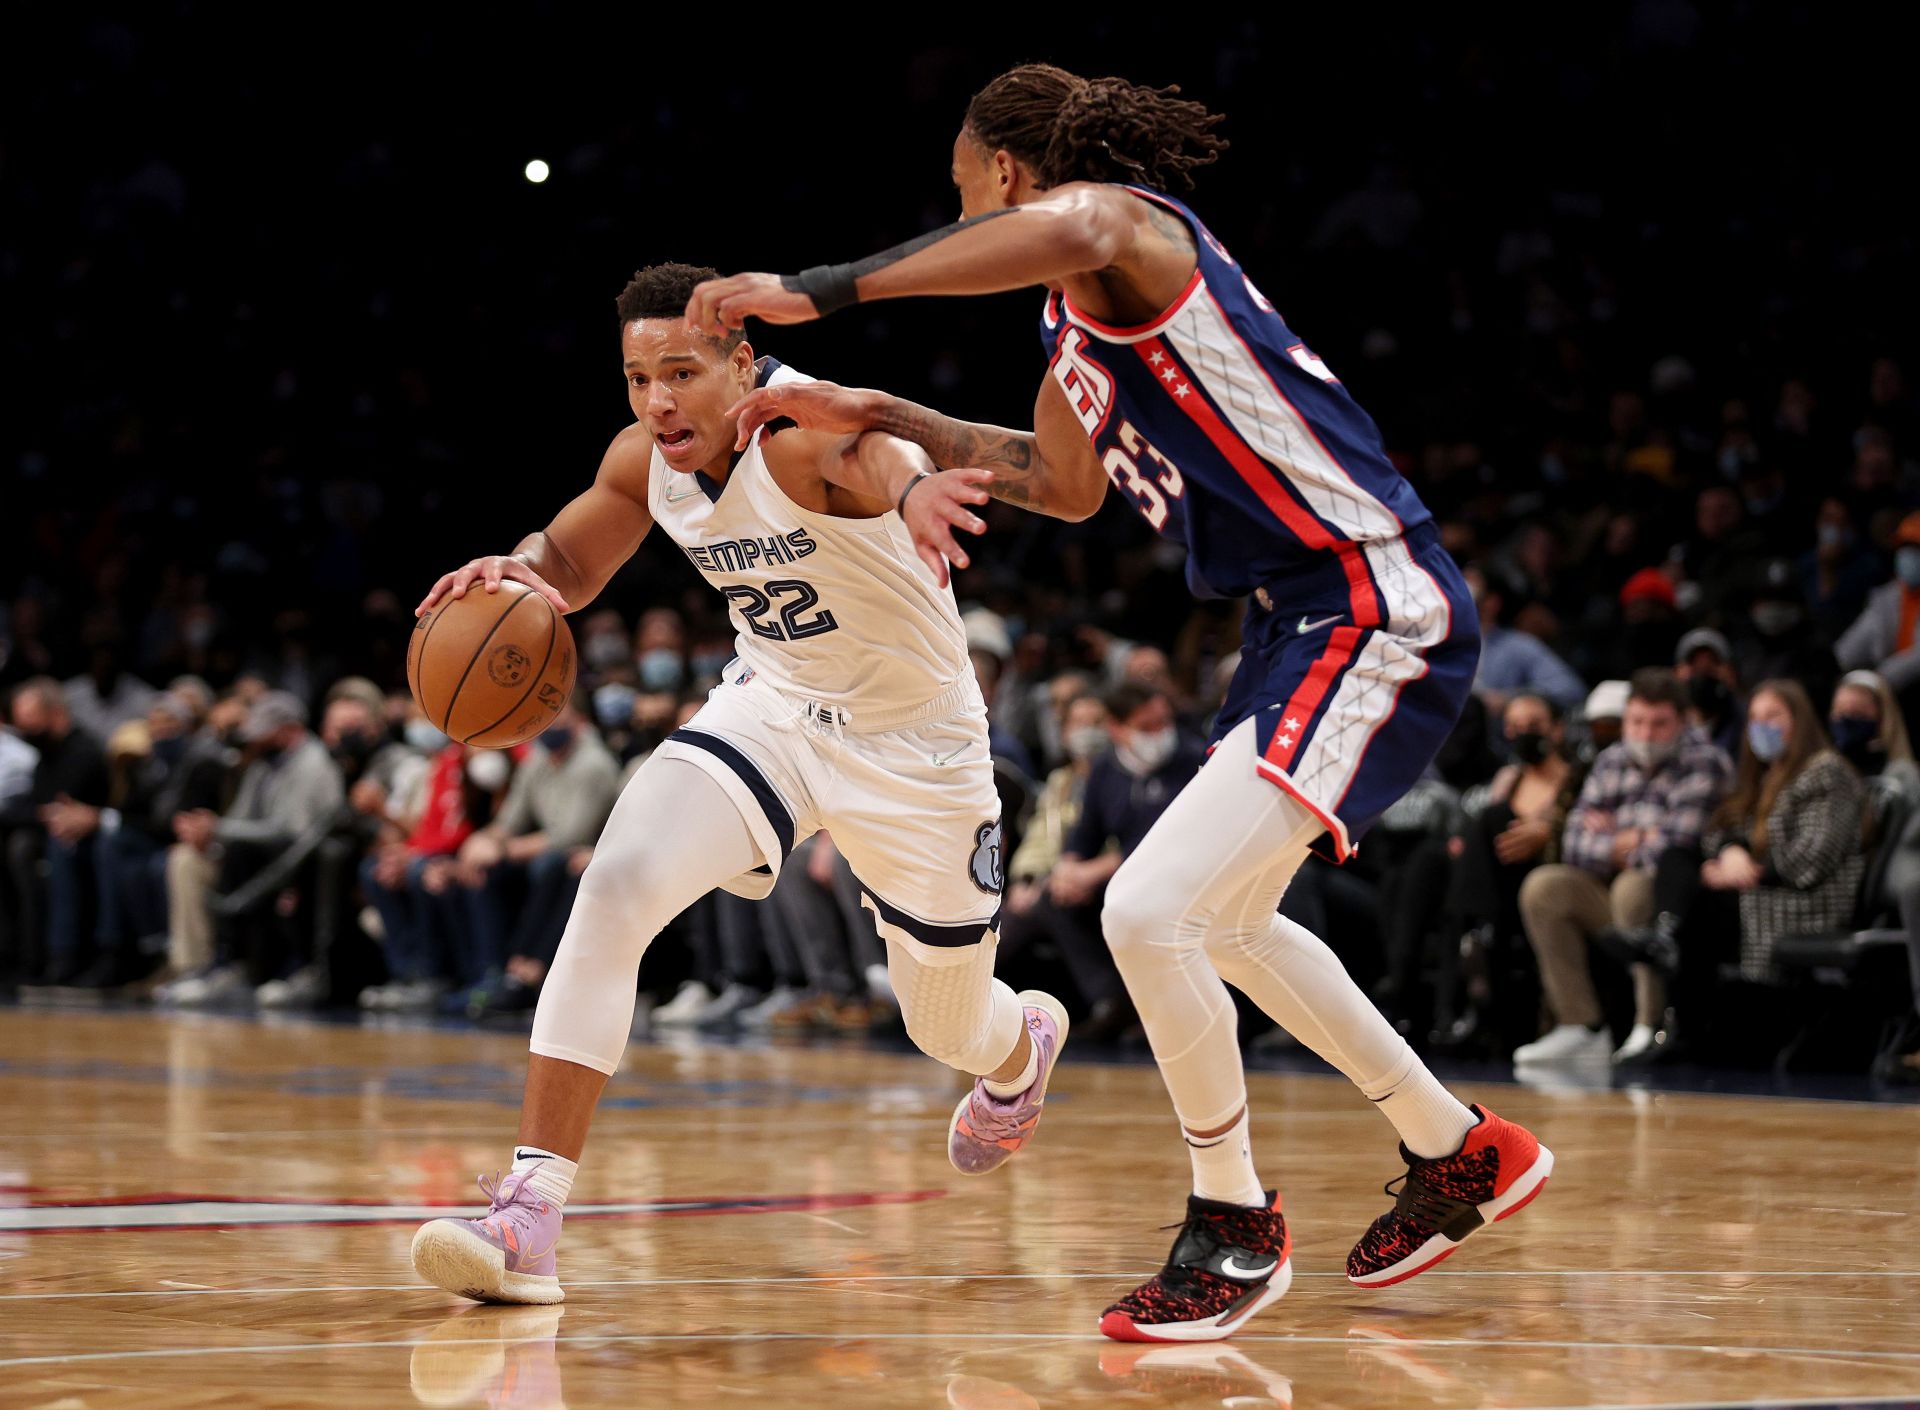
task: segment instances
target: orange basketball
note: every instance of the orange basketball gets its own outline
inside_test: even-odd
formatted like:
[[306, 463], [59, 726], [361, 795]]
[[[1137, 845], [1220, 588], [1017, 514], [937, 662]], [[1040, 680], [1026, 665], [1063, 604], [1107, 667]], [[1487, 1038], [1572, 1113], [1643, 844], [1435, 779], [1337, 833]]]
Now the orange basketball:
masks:
[[574, 692], [577, 658], [571, 633], [563, 618], [540, 593], [509, 579], [493, 594], [477, 583], [463, 598], [446, 598], [416, 620], [406, 657], [409, 688], [429, 720], [457, 742], [490, 748], [507, 748], [532, 738], [549, 726]]

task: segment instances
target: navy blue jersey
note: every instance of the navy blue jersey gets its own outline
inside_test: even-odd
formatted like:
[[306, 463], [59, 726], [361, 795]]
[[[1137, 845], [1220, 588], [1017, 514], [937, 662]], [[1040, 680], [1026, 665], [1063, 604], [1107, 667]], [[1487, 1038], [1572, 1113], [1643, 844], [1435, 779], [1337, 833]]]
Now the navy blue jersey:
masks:
[[1374, 424], [1192, 212], [1177, 200], [1142, 188], [1124, 188], [1175, 213], [1193, 230], [1199, 261], [1191, 282], [1167, 310], [1146, 325], [1118, 329], [1091, 318], [1058, 293], [1048, 296], [1041, 331], [1051, 368], [1113, 481], [1155, 530], [1186, 543], [1190, 586], [1200, 595], [1246, 596], [1262, 585], [1281, 584], [1318, 597], [1317, 588], [1345, 578], [1355, 626], [1367, 627], [1385, 619], [1367, 552], [1431, 521], [1427, 509], [1389, 462]]

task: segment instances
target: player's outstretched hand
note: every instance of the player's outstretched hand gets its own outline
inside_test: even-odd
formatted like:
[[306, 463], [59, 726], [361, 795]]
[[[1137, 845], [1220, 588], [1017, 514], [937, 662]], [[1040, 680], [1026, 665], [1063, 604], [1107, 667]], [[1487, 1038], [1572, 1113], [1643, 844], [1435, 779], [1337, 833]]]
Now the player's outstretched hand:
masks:
[[964, 570], [971, 561], [954, 536], [955, 528], [974, 534], [984, 533], [987, 524], [967, 507], [987, 503], [990, 495], [983, 487], [993, 480], [993, 472], [982, 469], [963, 468], [934, 473], [910, 488], [901, 514], [921, 558], [930, 567], [939, 585], [945, 587], [949, 579], [949, 563]]
[[744, 273], [699, 283], [693, 292], [684, 318], [690, 330], [717, 338], [742, 327], [748, 317], [756, 317], [770, 324], [782, 325], [813, 321], [820, 316], [809, 294], [786, 288], [780, 276], [763, 273]]
[[877, 414], [885, 395], [866, 389], [849, 389], [827, 381], [795, 382], [758, 387], [728, 410], [727, 416], [737, 419], [736, 450], [745, 450], [755, 432], [772, 420], [786, 418], [793, 420], [801, 429], [836, 434], [856, 434], [877, 428]]
[[544, 596], [556, 612], [564, 614], [572, 610], [564, 598], [521, 558], [515, 556], [489, 555], [472, 560], [462, 567], [441, 577], [416, 608], [416, 617], [422, 615], [444, 600], [462, 598], [475, 585], [483, 585], [486, 592], [497, 593], [503, 580], [518, 581]]

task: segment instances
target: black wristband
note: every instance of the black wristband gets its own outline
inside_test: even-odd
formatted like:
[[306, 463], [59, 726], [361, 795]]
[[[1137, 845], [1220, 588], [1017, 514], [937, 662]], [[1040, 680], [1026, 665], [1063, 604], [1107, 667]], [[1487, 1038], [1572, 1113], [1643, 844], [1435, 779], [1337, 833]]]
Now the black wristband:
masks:
[[918, 471], [903, 489], [896, 503], [896, 513], [904, 517], [904, 507], [907, 497], [916, 486], [925, 480], [932, 478], [934, 472]]
[[853, 264], [813, 266], [797, 275], [782, 276], [782, 287], [790, 291], [807, 293], [818, 314], [825, 316], [858, 302], [857, 279]]

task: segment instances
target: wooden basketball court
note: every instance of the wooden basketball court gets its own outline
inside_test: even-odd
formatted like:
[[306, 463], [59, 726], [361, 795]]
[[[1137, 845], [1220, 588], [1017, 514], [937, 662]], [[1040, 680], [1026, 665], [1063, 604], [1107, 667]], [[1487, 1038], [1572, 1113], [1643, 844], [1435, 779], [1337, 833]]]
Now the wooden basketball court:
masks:
[[1386, 1202], [1379, 1185], [1397, 1172], [1391, 1129], [1336, 1077], [1254, 1076], [1256, 1150], [1263, 1172], [1281, 1181], [1296, 1232], [1294, 1291], [1231, 1342], [1189, 1347], [1119, 1346], [1094, 1332], [1098, 1312], [1163, 1257], [1188, 1174], [1163, 1091], [1151, 1067], [1069, 1065], [1058, 1080], [1037, 1145], [999, 1176], [968, 1182], [946, 1166], [942, 1135], [960, 1080], [918, 1056], [835, 1047], [636, 1044], [611, 1088], [573, 1196], [560, 1261], [570, 1298], [563, 1308], [478, 1308], [416, 1283], [406, 1253], [416, 1222], [447, 1204], [477, 1204], [474, 1176], [500, 1166], [513, 1134], [525, 1040], [517, 1036], [197, 1017], [0, 1010], [0, 1405], [37, 1407], [650, 1406], [1120, 1406], [1531, 1407], [1859, 1403], [1920, 1398], [1920, 1107], [1645, 1093], [1471, 1087], [1468, 1094], [1530, 1124], [1560, 1157], [1548, 1193], [1435, 1271], [1397, 1288], [1363, 1294], [1340, 1276], [1347, 1247]]

